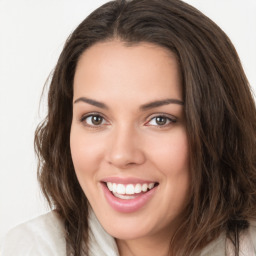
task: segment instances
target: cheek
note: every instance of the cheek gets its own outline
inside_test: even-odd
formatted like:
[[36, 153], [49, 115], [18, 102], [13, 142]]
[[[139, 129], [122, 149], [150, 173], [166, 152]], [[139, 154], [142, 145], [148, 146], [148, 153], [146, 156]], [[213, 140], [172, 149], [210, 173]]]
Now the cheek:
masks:
[[166, 166], [169, 166], [169, 169], [172, 170], [177, 170], [177, 172], [179, 172], [183, 170], [186, 172], [187, 172], [189, 167], [189, 163], [188, 159], [189, 159], [188, 149], [188, 145], [186, 136], [182, 136], [181, 138], [177, 138], [172, 141], [169, 145], [169, 148], [166, 153], [166, 159], [167, 161]]
[[177, 132], [173, 132], [171, 136], [166, 136], [165, 140], [161, 140], [161, 144], [160, 146], [159, 141], [155, 141], [155, 145], [154, 150], [151, 151], [151, 158], [154, 164], [164, 177], [162, 181], [163, 192], [166, 196], [162, 198], [163, 203], [167, 208], [173, 210], [167, 212], [172, 216], [181, 212], [187, 204], [189, 199], [190, 184], [190, 180], [189, 157], [187, 136], [185, 130], [178, 129]]
[[70, 137], [70, 145], [72, 158], [74, 166], [79, 182], [83, 181], [82, 177], [87, 177], [93, 175], [98, 168], [100, 160], [103, 155], [103, 144], [99, 140], [95, 140], [93, 134], [85, 134], [82, 129], [76, 127], [72, 127]]
[[152, 144], [150, 152], [151, 156], [150, 158], [158, 165], [160, 170], [166, 175], [179, 175], [184, 173], [188, 173], [189, 165], [189, 159], [188, 144], [187, 137], [185, 129], [178, 129], [170, 135], [165, 136], [160, 140], [153, 140], [151, 144]]

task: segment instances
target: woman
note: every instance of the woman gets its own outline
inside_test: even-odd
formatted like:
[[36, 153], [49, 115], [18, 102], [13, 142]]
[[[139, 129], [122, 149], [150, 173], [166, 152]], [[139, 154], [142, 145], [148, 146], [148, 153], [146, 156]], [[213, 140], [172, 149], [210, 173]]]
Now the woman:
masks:
[[[256, 241], [256, 192], [255, 147], [256, 115], [254, 102], [244, 73], [235, 49], [223, 31], [196, 9], [178, 0], [135, 0], [131, 1], [112, 1], [100, 7], [81, 23], [68, 39], [53, 74], [48, 97], [48, 116], [36, 131], [35, 144], [39, 159], [38, 175], [43, 192], [54, 211], [22, 226], [10, 233], [4, 255], [36, 255], [40, 253], [47, 255], [249, 255], [255, 255]], [[14, 247], [9, 245], [18, 241], [24, 245]]]

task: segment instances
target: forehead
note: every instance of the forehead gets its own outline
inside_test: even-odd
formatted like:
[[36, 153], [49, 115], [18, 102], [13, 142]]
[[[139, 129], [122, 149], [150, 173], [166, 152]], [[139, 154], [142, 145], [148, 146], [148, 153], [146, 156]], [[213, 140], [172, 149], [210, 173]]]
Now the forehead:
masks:
[[160, 46], [150, 43], [141, 43], [127, 46], [125, 43], [118, 41], [109, 41], [95, 44], [84, 52], [79, 59], [76, 70], [74, 80], [74, 97], [79, 96], [92, 96], [96, 95], [100, 98], [107, 95], [116, 94], [119, 98], [121, 94], [126, 97], [131, 97], [136, 98], [139, 94], [141, 98], [147, 96], [155, 99], [170, 96], [182, 99], [180, 72], [176, 57], [172, 52]]

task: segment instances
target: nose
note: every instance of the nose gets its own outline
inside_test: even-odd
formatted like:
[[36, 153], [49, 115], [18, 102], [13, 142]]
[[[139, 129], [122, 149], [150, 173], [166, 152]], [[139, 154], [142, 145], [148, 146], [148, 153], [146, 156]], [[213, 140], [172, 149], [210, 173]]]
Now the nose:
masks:
[[129, 167], [143, 164], [145, 161], [145, 156], [142, 143], [140, 143], [140, 138], [139, 133], [134, 130], [126, 127], [113, 131], [112, 130], [112, 135], [109, 141], [108, 145], [107, 162], [112, 165], [118, 168], [123, 169], [129, 168]]

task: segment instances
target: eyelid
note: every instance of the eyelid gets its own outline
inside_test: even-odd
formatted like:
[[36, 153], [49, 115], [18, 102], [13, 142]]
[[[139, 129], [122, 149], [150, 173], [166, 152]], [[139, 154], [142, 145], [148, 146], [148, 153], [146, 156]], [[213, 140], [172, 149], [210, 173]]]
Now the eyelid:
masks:
[[82, 114], [80, 118], [78, 119], [81, 121], [90, 116], [94, 115], [98, 115], [104, 117], [102, 113], [98, 112], [87, 112], [89, 113]]
[[[157, 114], [150, 115], [147, 119], [146, 123], [144, 124], [147, 126], [153, 126], [161, 128], [163, 128], [169, 125], [177, 122], [177, 118], [174, 116], [169, 114], [163, 113], [155, 113]], [[167, 118], [170, 122], [170, 123], [163, 125], [149, 125], [148, 123], [154, 119], [154, 118], [158, 118], [156, 117], [162, 117]]]
[[105, 115], [99, 112], [88, 112], [90, 113], [83, 114], [79, 119], [79, 120], [82, 124], [83, 122], [85, 126], [93, 128], [99, 128], [104, 125], [107, 125], [105, 124], [101, 124], [97, 126], [98, 125], [93, 126], [89, 124], [85, 124], [86, 117], [87, 118], [91, 116], [99, 116], [103, 118], [106, 122], [107, 123], [109, 124], [109, 122], [105, 116]]

